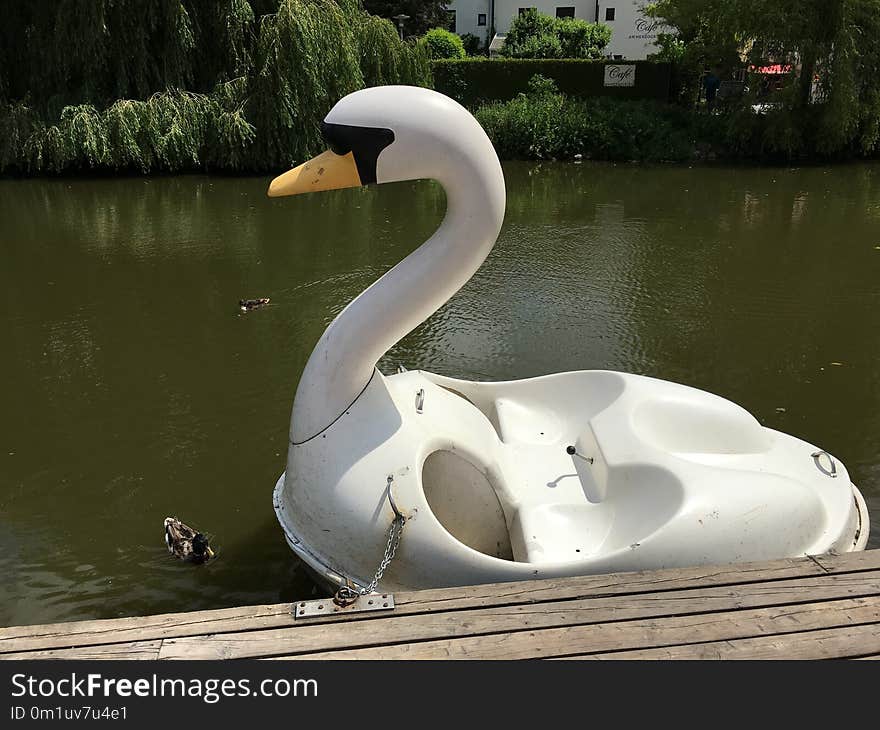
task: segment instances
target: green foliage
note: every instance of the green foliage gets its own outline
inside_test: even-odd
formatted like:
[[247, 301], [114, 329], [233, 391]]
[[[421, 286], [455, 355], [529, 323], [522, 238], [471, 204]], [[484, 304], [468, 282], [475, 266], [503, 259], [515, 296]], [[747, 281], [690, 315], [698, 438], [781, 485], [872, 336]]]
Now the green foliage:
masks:
[[466, 33], [461, 36], [461, 40], [465, 51], [468, 56], [475, 56], [480, 54], [484, 44], [480, 37], [471, 33]]
[[535, 97], [539, 97], [549, 95], [559, 94], [558, 86], [554, 80], [540, 74], [535, 74], [530, 79], [528, 83], [528, 95]]
[[259, 70], [254, 79], [251, 98], [248, 103], [248, 114], [259, 131], [255, 154], [272, 167], [281, 167], [310, 157], [321, 147], [320, 122], [335, 101], [364, 85], [353, 25], [346, 22], [342, 8], [332, 0], [283, 0], [276, 14], [264, 16], [261, 20], [256, 55], [256, 65]]
[[355, 26], [360, 52], [360, 65], [365, 87], [373, 86], [404, 83], [422, 86], [431, 86], [431, 73], [429, 59], [423, 46], [416, 43], [399, 43], [398, 32], [390, 21], [367, 14], [361, 14], [361, 21]]
[[205, 161], [207, 166], [214, 168], [225, 168], [238, 171], [252, 168], [253, 143], [256, 137], [256, 128], [245, 117], [244, 110], [247, 99], [248, 86], [246, 77], [240, 77], [217, 85], [212, 95], [214, 106], [212, 110], [213, 122], [208, 140], [209, 144]]
[[155, 137], [155, 124], [150, 112], [150, 107], [147, 102], [128, 100], [119, 100], [105, 111], [104, 118], [106, 149], [114, 151], [109, 161], [115, 169], [139, 169], [145, 173], [154, 165], [155, 155], [151, 142]]
[[[209, 144], [214, 139], [214, 150], [223, 149], [234, 157], [235, 150], [228, 147], [242, 144], [242, 136], [236, 137], [235, 123], [224, 117], [219, 94], [210, 96], [181, 91], [155, 93], [146, 101], [119, 100], [101, 113], [89, 104], [65, 107], [57, 124], [45, 125], [30, 114], [26, 137], [19, 136], [12, 156], [4, 157], [2, 161], [22, 172], [54, 172], [100, 168], [145, 172], [152, 169], [173, 172], [200, 169]], [[7, 123], [29, 113], [20, 104], [0, 115]], [[253, 136], [252, 128], [249, 137], [247, 131], [239, 132], [246, 141]]]
[[540, 13], [535, 8], [530, 8], [513, 20], [500, 54], [510, 58], [536, 58], [540, 59], [569, 58], [599, 59], [603, 56], [602, 51], [611, 39], [611, 29], [606, 25], [573, 18], [556, 18]]
[[544, 33], [539, 35], [526, 36], [520, 43], [508, 48], [507, 41], [502, 48], [501, 55], [512, 58], [549, 59], [563, 58], [562, 45], [559, 36], [553, 33]]
[[403, 26], [405, 37], [421, 36], [430, 29], [446, 25], [448, 17], [447, 0], [363, 0], [363, 8], [372, 15], [391, 20], [396, 16], [401, 14], [409, 16]]
[[570, 159], [576, 155], [598, 160], [679, 161], [694, 157], [694, 117], [678, 107], [647, 101], [632, 101], [603, 98], [573, 99], [554, 92], [547, 79], [533, 79], [530, 83], [531, 91], [507, 102], [497, 102], [486, 105], [477, 110], [476, 115], [503, 159]]
[[575, 58], [598, 59], [603, 57], [605, 48], [611, 40], [612, 32], [610, 27], [601, 23], [592, 23], [582, 19], [570, 18], [556, 19], [556, 33], [559, 37], [564, 58]]
[[7, 105], [5, 109], [0, 109], [0, 171], [10, 168], [19, 163], [26, 144], [32, 133], [42, 125], [37, 116], [30, 107], [22, 102]]
[[[755, 0], [656, 0], [648, 11], [671, 28], [679, 38], [675, 46], [664, 47], [662, 53], [678, 52], [685, 101], [693, 101], [697, 95], [702, 70], [716, 66], [722, 69], [722, 78], [738, 68], [787, 63], [793, 70], [783, 78], [783, 88], [768, 99], [763, 95], [761, 77], [751, 73], [749, 80], [750, 93], [742, 99], [741, 107], [731, 111], [729, 137], [736, 147], [764, 155], [793, 158], [877, 153], [880, 112], [877, 72], [880, 67], [880, 2], [876, 0], [781, 0], [769, 4]], [[749, 111], [754, 103], [772, 101], [774, 106], [768, 113], [755, 115]]]
[[[536, 56], [523, 56], [524, 49], [530, 42], [533, 48], [541, 38], [555, 38], [559, 42], [555, 32], [556, 20], [550, 16], [539, 12], [535, 8], [530, 8], [513, 19], [505, 38], [505, 42], [500, 52], [502, 56], [513, 57], [527, 57], [532, 58]], [[554, 58], [559, 56], [550, 56]]]
[[412, 43], [402, 43], [391, 22], [366, 14], [355, 0], [266, 0], [262, 2], [198, 0], [35, 0], [31, 3], [9, 3], [0, 34], [0, 173], [32, 174], [97, 169], [170, 172], [200, 169], [265, 170], [290, 165], [319, 152], [324, 146], [319, 130], [320, 121], [339, 98], [366, 85], [396, 83], [430, 85], [431, 73], [425, 50]]
[[662, 61], [680, 64], [685, 61], [687, 46], [677, 35], [668, 33], [659, 33], [655, 43], [659, 50], [650, 56], [652, 60]]
[[428, 31], [422, 38], [420, 42], [426, 50], [428, 55], [431, 59], [442, 59], [465, 58], [466, 52], [461, 37], [443, 28], [435, 28]]
[[604, 62], [582, 59], [522, 59], [474, 57], [465, 59], [441, 60], [432, 62], [435, 89], [453, 97], [469, 108], [491, 100], [508, 100], [526, 91], [529, 79], [537, 73], [554, 80], [560, 90], [567, 95], [581, 97], [602, 95], [617, 98], [649, 98], [667, 102], [670, 88], [670, 64], [641, 61], [636, 63], [636, 78], [634, 87], [604, 87]]

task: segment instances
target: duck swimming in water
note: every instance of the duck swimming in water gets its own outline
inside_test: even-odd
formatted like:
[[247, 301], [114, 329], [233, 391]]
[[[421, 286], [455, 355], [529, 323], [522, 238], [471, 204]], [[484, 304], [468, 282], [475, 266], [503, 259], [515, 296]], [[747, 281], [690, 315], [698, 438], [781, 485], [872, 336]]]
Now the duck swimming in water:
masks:
[[239, 300], [239, 304], [241, 311], [247, 311], [267, 305], [270, 301], [270, 298], [266, 297], [267, 298], [247, 299]]
[[164, 522], [166, 544], [170, 553], [181, 560], [198, 564], [202, 564], [213, 558], [215, 554], [211, 548], [207, 537], [183, 523], [175, 517], [167, 517]]

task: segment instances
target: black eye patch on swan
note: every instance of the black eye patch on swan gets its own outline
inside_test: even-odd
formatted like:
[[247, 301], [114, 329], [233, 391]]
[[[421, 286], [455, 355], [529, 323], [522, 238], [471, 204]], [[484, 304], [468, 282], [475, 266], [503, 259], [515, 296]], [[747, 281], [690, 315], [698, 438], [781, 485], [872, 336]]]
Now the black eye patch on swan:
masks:
[[376, 183], [376, 167], [379, 154], [394, 141], [394, 132], [389, 129], [337, 124], [322, 122], [321, 126], [322, 134], [333, 152], [339, 155], [343, 155], [352, 152], [357, 167], [360, 180], [362, 184]]

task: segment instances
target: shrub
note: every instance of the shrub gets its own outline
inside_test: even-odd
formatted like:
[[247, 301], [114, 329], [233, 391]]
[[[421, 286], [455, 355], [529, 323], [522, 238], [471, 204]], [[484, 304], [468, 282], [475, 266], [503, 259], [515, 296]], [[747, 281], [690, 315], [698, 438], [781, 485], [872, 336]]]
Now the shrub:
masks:
[[582, 19], [564, 18], [557, 20], [556, 32], [560, 39], [563, 57], [568, 58], [578, 58], [597, 59], [602, 58], [604, 49], [610, 41], [612, 32], [610, 27], [601, 23], [591, 23]]
[[431, 59], [441, 59], [464, 58], [466, 54], [462, 39], [457, 35], [443, 28], [434, 28], [426, 33], [419, 42], [426, 48], [428, 54]]
[[[616, 100], [605, 98], [573, 99], [555, 92], [551, 80], [534, 76], [529, 85], [530, 91], [510, 101], [492, 103], [477, 109], [476, 116], [503, 159], [570, 159], [576, 155], [598, 160], [681, 161], [694, 157], [694, 115], [674, 106], [643, 100]], [[716, 130], [703, 130], [709, 136]]]
[[528, 83], [528, 95], [541, 96], [549, 94], [559, 94], [558, 86], [554, 80], [540, 74], [535, 74], [530, 79]]
[[582, 19], [566, 18], [556, 18], [540, 13], [536, 9], [531, 8], [514, 19], [505, 39], [505, 43], [501, 50], [501, 55], [512, 58], [580, 58], [597, 59], [602, 57], [602, 51], [611, 39], [611, 29], [604, 24], [590, 23]]
[[482, 47], [483, 43], [479, 37], [470, 33], [466, 33], [460, 37], [467, 56], [472, 56], [479, 55]]

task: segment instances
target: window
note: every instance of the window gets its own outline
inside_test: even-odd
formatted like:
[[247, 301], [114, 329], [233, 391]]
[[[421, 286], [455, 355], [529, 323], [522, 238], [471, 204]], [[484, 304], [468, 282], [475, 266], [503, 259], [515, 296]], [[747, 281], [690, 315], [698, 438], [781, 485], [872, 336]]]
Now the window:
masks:
[[531, 7], [527, 8], [519, 8], [518, 11], [518, 15], [523, 15], [527, 12], [531, 10], [537, 10], [537, 8]]
[[605, 21], [615, 21], [615, 8], [611, 7], [607, 7], [605, 11]]
[[448, 23], [447, 27], [450, 32], [456, 32], [456, 10], [447, 10], [448, 19]]
[[483, 13], [479, 13], [481, 14], [478, 14], [477, 23], [478, 26], [486, 26], [487, 24], [487, 14]]
[[556, 7], [556, 18], [575, 18], [575, 7]]

